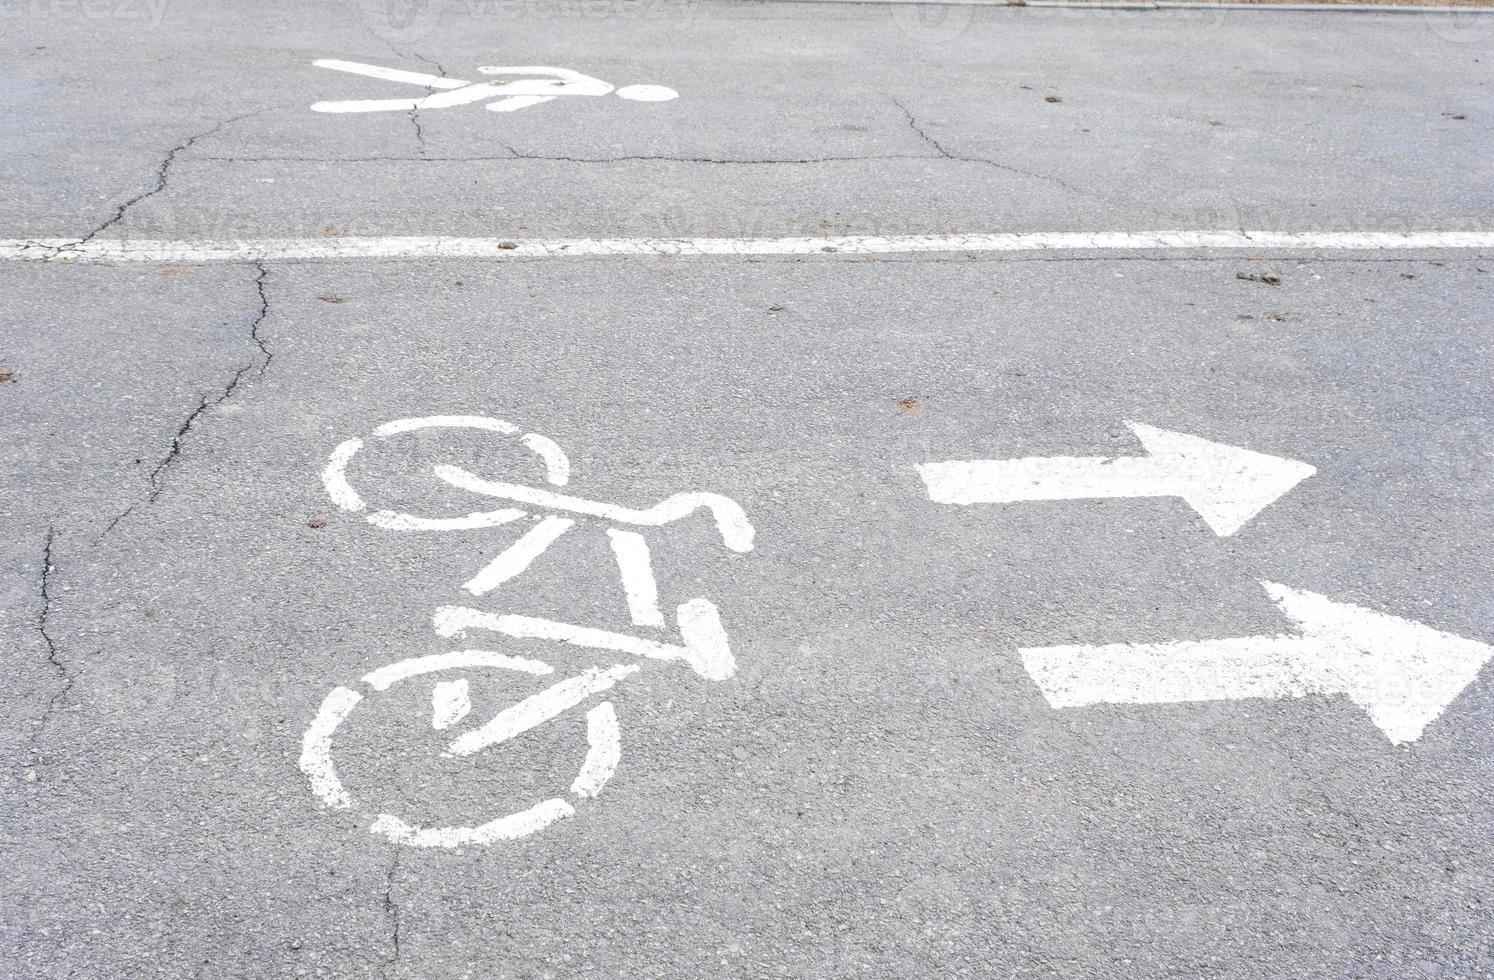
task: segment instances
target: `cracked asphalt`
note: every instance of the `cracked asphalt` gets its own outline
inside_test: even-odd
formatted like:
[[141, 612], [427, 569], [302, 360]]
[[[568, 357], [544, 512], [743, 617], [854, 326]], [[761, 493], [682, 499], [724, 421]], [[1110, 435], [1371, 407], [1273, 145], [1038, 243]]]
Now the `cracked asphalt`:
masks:
[[[0, 798], [0, 976], [859, 976], [1473, 978], [1494, 975], [1490, 669], [1409, 745], [1394, 747], [1346, 697], [1051, 709], [1021, 665], [1018, 648], [1272, 635], [1290, 628], [1257, 583], [1276, 580], [1482, 642], [1494, 641], [1490, 255], [1478, 248], [681, 257], [84, 263], [67, 254], [92, 241], [467, 235], [514, 239], [1149, 230], [1486, 231], [1494, 227], [1494, 19], [1243, 11], [1130, 12], [785, 2], [537, 4], [138, 4], [0, 6], [0, 239], [67, 241], [0, 264], [0, 647], [6, 780]], [[555, 440], [570, 456], [568, 493], [640, 509], [687, 489], [730, 496], [756, 527], [755, 547], [737, 555], [702, 515], [647, 531], [664, 608], [703, 595], [719, 606], [738, 670], [724, 682], [657, 660], [608, 693], [621, 727], [621, 761], [601, 796], [530, 838], [446, 849], [401, 847], [368, 830], [378, 811], [430, 825], [474, 825], [568, 790], [588, 741], [576, 710], [469, 760], [444, 756], [428, 682], [369, 688], [337, 739], [338, 772], [359, 805], [321, 806], [299, 765], [304, 736], [328, 693], [394, 661], [452, 651], [431, 617], [449, 604], [630, 631], [629, 609], [599, 525], [580, 525], [515, 581], [476, 599], [460, 586], [519, 535], [508, 526], [444, 532], [387, 530], [335, 506], [321, 479], [335, 446], [366, 439], [353, 475], [370, 508], [453, 517], [494, 506], [430, 475], [452, 460], [492, 480], [531, 478], [534, 456], [486, 431], [432, 430], [379, 440], [381, 423], [440, 414], [493, 415]], [[1128, 419], [1311, 463], [1318, 471], [1231, 537], [1217, 537], [1177, 498], [953, 507], [931, 504], [914, 466], [931, 460], [1138, 455]], [[422, 89], [312, 67], [334, 57], [461, 79], [487, 64], [564, 65], [613, 83], [669, 85], [678, 100], [570, 99], [497, 115], [478, 106], [348, 115], [311, 113], [315, 100], [419, 96]], [[614, 662], [586, 648], [473, 633], [465, 642], [575, 670]], [[549, 683], [514, 671], [472, 671], [473, 722]]]

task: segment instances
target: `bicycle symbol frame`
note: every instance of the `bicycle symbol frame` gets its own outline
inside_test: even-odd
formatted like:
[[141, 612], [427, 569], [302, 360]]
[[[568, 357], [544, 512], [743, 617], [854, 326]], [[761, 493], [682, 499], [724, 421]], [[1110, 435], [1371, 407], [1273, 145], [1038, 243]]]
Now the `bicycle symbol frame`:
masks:
[[[517, 484], [485, 480], [455, 465], [435, 465], [434, 474], [448, 484], [483, 496], [551, 513], [534, 514], [513, 505], [454, 518], [433, 518], [380, 509], [364, 515], [369, 524], [396, 531], [452, 531], [495, 527], [531, 518], [536, 523], [461, 586], [473, 596], [485, 595], [522, 574], [534, 560], [581, 521], [601, 519], [617, 564], [633, 626], [649, 630], [667, 629], [647, 540], [640, 532], [616, 526], [655, 528], [703, 510], [710, 511], [726, 548], [742, 554], [753, 549], [754, 529], [737, 502], [715, 493], [678, 493], [645, 510], [633, 509]], [[705, 680], [721, 681], [734, 675], [735, 663], [718, 610], [708, 599], [696, 596], [674, 608], [680, 643], [530, 616], [494, 613], [458, 605], [438, 606], [432, 619], [436, 634], [446, 639], [465, 639], [475, 631], [516, 639], [541, 640], [649, 659], [684, 662]], [[540, 677], [555, 673], [550, 663], [485, 649], [466, 649], [402, 660], [363, 675], [359, 688], [338, 685], [325, 697], [303, 740], [299, 764], [315, 795], [329, 808], [349, 810], [357, 804], [338, 776], [333, 757], [333, 736], [366, 696], [414, 678], [472, 668], [501, 669]], [[637, 662], [587, 669], [517, 703], [452, 739], [442, 756], [464, 757], [502, 744], [612, 688], [641, 669]], [[554, 797], [475, 826], [419, 827], [391, 813], [379, 813], [368, 829], [395, 843], [421, 847], [479, 845], [522, 838], [576, 812], [564, 797]], [[493, 417], [460, 415], [401, 419], [376, 427], [372, 437], [380, 440], [428, 428], [476, 429], [514, 437], [540, 459], [550, 486], [566, 486], [570, 470], [568, 457], [552, 440]], [[598, 796], [620, 761], [620, 732], [612, 702], [603, 700], [586, 711], [588, 752], [569, 790], [579, 799]], [[355, 514], [368, 508], [347, 477], [348, 466], [366, 444], [355, 437], [335, 447], [321, 477], [331, 499], [341, 510]], [[437, 681], [432, 692], [432, 726], [439, 731], [459, 725], [472, 710], [466, 678]]]

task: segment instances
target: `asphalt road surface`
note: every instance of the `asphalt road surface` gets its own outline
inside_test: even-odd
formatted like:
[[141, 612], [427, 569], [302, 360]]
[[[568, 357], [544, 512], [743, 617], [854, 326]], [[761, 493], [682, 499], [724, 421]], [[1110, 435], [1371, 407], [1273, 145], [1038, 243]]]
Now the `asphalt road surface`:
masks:
[[[0, 7], [0, 660], [5, 787], [0, 799], [0, 974], [7, 976], [568, 976], [1472, 978], [1494, 975], [1494, 738], [1492, 277], [1494, 273], [1494, 16], [906, 6], [863, 3], [337, 4], [35, 1]], [[1220, 246], [1157, 231], [1239, 236]]]

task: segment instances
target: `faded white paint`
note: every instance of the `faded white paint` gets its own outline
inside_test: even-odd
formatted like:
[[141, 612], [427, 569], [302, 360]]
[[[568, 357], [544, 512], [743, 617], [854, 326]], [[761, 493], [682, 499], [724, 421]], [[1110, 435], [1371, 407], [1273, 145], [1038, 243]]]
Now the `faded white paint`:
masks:
[[465, 638], [469, 630], [481, 629], [520, 639], [538, 639], [585, 647], [610, 650], [650, 659], [685, 662], [705, 679], [720, 680], [733, 676], [734, 663], [716, 607], [706, 599], [695, 599], [680, 606], [677, 610], [685, 645], [678, 646], [605, 630], [521, 615], [491, 613], [466, 607], [444, 606], [437, 609], [433, 619], [436, 632], [441, 636]]
[[[380, 438], [431, 428], [467, 428], [507, 435], [518, 434], [519, 428], [505, 420], [487, 416], [471, 415], [441, 415], [400, 419], [382, 424], [373, 431]], [[521, 436], [519, 442], [537, 455], [545, 466], [546, 480], [553, 485], [563, 485], [569, 480], [570, 464], [567, 455], [554, 441], [542, 435], [530, 432]]]
[[1360, 232], [1164, 231], [1125, 232], [1044, 232], [736, 238], [580, 238], [514, 239], [505, 237], [391, 236], [290, 237], [170, 240], [0, 239], [0, 260], [72, 262], [138, 262], [172, 264], [306, 260], [422, 259], [501, 260], [608, 257], [819, 256], [836, 258], [898, 254], [1059, 253], [1244, 250], [1258, 253], [1276, 251], [1348, 251], [1485, 250], [1494, 248], [1494, 231]]
[[537, 557], [575, 524], [574, 520], [550, 516], [544, 518], [506, 549], [501, 552], [480, 571], [461, 587], [476, 597], [485, 594], [524, 572]]
[[621, 748], [619, 728], [611, 702], [604, 701], [590, 709], [587, 714], [589, 752], [570, 790], [578, 796], [594, 798], [599, 795], [606, 783], [614, 773], [620, 760]]
[[364, 508], [365, 504], [346, 479], [346, 469], [351, 460], [364, 446], [362, 439], [355, 438], [344, 441], [333, 450], [328, 463], [321, 473], [323, 484], [334, 504], [344, 511], [355, 512]]
[[1490, 646], [1401, 619], [1270, 582], [1261, 583], [1299, 633], [1152, 644], [1071, 645], [1021, 649], [1022, 662], [1053, 708], [1068, 708], [1104, 703], [1135, 704], [1344, 695], [1362, 708], [1395, 745], [1415, 741], [1477, 675], [1494, 653]]
[[[550, 799], [521, 812], [473, 827], [418, 828], [390, 814], [381, 814], [369, 828], [396, 843], [422, 847], [452, 847], [514, 839], [533, 833], [575, 811], [562, 799]], [[454, 754], [465, 755], [480, 748], [479, 738], [492, 745], [512, 737], [612, 685], [639, 669], [636, 665], [621, 665], [605, 670], [596, 669], [556, 685], [501, 713], [491, 722], [452, 743], [473, 746]], [[317, 797], [329, 808], [350, 809], [355, 803], [339, 779], [332, 758], [332, 740], [338, 728], [364, 699], [361, 693], [339, 685], [328, 694], [303, 738], [299, 766]], [[366, 674], [361, 680], [375, 691], [385, 691], [395, 683], [426, 674], [472, 667], [499, 667], [533, 675], [553, 673], [553, 668], [541, 662], [482, 650], [469, 650], [407, 659]], [[585, 786], [610, 777], [607, 760], [615, 767], [618, 738], [610, 708], [604, 716], [588, 714], [588, 736], [591, 747], [576, 781]], [[436, 683], [432, 696], [432, 724], [438, 731], [459, 723], [471, 710], [468, 681], [458, 679]], [[614, 731], [606, 730], [609, 719]]]
[[566, 679], [500, 712], [483, 725], [456, 738], [446, 749], [449, 754], [460, 757], [470, 755], [489, 747], [499, 745], [576, 706], [595, 694], [609, 689], [641, 668], [632, 664], [601, 668], [589, 668], [581, 674]]
[[918, 465], [932, 501], [962, 505], [1024, 501], [1171, 496], [1182, 497], [1220, 537], [1232, 535], [1258, 513], [1316, 471], [1312, 465], [1221, 444], [1133, 422], [1127, 423], [1148, 451], [1148, 456], [1098, 457], [1036, 457], [1001, 460], [963, 460]]
[[646, 539], [639, 533], [608, 528], [607, 532], [624, 587], [631, 619], [635, 626], [665, 627], [664, 615], [658, 604], [657, 584], [652, 568], [649, 548]]
[[352, 807], [351, 798], [341, 784], [331, 757], [331, 740], [337, 728], [362, 700], [362, 695], [348, 688], [336, 686], [324, 699], [315, 718], [303, 737], [303, 746], [299, 761], [300, 770], [308, 777], [313, 793], [329, 807], [344, 809]]
[[536, 804], [524, 811], [490, 821], [476, 827], [454, 827], [422, 828], [410, 825], [392, 814], [382, 814], [370, 825], [370, 831], [383, 836], [393, 843], [416, 847], [450, 848], [486, 845], [506, 840], [515, 840], [534, 834], [558, 820], [573, 816], [575, 811], [572, 805], [560, 798], [553, 798]]
[[728, 638], [715, 605], [704, 598], [695, 598], [677, 607], [678, 622], [689, 664], [702, 677], [709, 680], [724, 680], [735, 674], [735, 662], [728, 645]]
[[489, 668], [493, 667], [542, 676], [552, 673], [553, 667], [540, 661], [491, 651], [473, 649], [430, 655], [403, 660], [368, 673], [361, 678], [362, 682], [377, 691], [385, 691], [395, 683], [423, 674], [469, 667]]
[[[512, 508], [505, 508], [494, 511], [474, 512], [460, 517], [430, 518], [382, 509], [366, 516], [369, 523], [388, 530], [407, 531], [450, 531], [488, 528], [512, 522], [527, 516], [527, 512]], [[399, 419], [381, 424], [372, 434], [380, 439], [432, 428], [464, 428], [510, 435], [519, 434], [519, 427], [502, 419], [476, 415], [439, 415]], [[365, 446], [363, 439], [354, 438], [340, 443], [332, 452], [328, 463], [321, 473], [323, 484], [334, 504], [345, 511], [354, 512], [364, 509], [366, 504], [347, 478], [348, 465]], [[535, 433], [526, 433], [519, 441], [539, 457], [545, 468], [546, 480], [553, 485], [564, 485], [569, 478], [570, 466], [568, 458], [561, 448], [550, 439]]]
[[472, 710], [468, 681], [465, 677], [449, 681], [442, 681], [434, 685], [432, 692], [432, 727], [436, 730], [446, 730], [461, 722]]
[[565, 485], [569, 481], [570, 467], [568, 457], [555, 442], [545, 436], [534, 433], [528, 433], [521, 437], [521, 442], [545, 462], [547, 482], [559, 487]]
[[469, 428], [509, 435], [519, 433], [518, 427], [504, 420], [486, 416], [468, 415], [442, 415], [434, 416], [405, 418], [383, 423], [374, 430], [374, 435], [382, 438], [430, 428]]
[[478, 529], [499, 526], [519, 520], [527, 516], [527, 512], [510, 507], [494, 511], [471, 513], [462, 517], [446, 518], [428, 518], [397, 512], [382, 510], [369, 514], [366, 519], [369, 523], [387, 530], [408, 531], [445, 531]]

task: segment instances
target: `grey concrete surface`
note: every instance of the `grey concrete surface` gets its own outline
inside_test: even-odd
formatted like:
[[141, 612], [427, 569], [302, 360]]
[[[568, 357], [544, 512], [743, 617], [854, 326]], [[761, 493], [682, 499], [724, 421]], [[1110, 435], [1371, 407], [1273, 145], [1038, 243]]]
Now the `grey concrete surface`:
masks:
[[[0, 434], [0, 626], [7, 778], [0, 800], [0, 973], [9, 976], [857, 976], [1475, 978], [1494, 972], [1488, 671], [1415, 744], [1397, 749], [1345, 698], [1052, 710], [1019, 664], [1018, 647], [1240, 636], [1287, 629], [1256, 581], [1270, 578], [1479, 640], [1494, 640], [1489, 256], [1466, 250], [1410, 254], [725, 258], [0, 267]], [[779, 234], [820, 228], [923, 231], [1235, 226], [1234, 205], [1288, 228], [1489, 227], [1487, 40], [1438, 34], [1408, 18], [1059, 16], [976, 9], [952, 39], [930, 43], [885, 7], [721, 4], [658, 17], [560, 10], [502, 17], [449, 3], [418, 40], [371, 33], [357, 7], [168, 5], [158, 25], [23, 11], [7, 34], [6, 88], [32, 97], [7, 111], [5, 234], [83, 237], [160, 179], [103, 234], [183, 238], [219, 233], [630, 233]], [[484, 820], [566, 788], [586, 743], [578, 714], [473, 760], [442, 759], [425, 687], [369, 700], [339, 741], [339, 765], [367, 806], [341, 813], [319, 807], [297, 765], [302, 736], [326, 692], [390, 661], [452, 649], [431, 631], [431, 611], [451, 602], [627, 629], [626, 607], [599, 532], [568, 537], [513, 586], [474, 600], [457, 587], [518, 532], [397, 533], [336, 510], [318, 479], [332, 447], [392, 418], [456, 412], [496, 415], [556, 439], [572, 455], [572, 493], [641, 507], [679, 490], [720, 491], [741, 503], [758, 530], [752, 553], [729, 554], [700, 517], [651, 536], [665, 603], [704, 594], [721, 606], [740, 673], [719, 683], [657, 661], [614, 691], [623, 759], [605, 794], [534, 838], [449, 852], [394, 847], [366, 830], [374, 806], [430, 822]], [[929, 502], [913, 465], [942, 458], [1136, 454], [1126, 418], [1311, 462], [1319, 472], [1227, 539], [1174, 499], [945, 508]], [[422, 160], [409, 117], [313, 117], [308, 102], [365, 91], [307, 67], [322, 54], [417, 66], [416, 51], [443, 64], [553, 62], [682, 89], [672, 104], [554, 104], [499, 118], [474, 106], [418, 119], [428, 155], [490, 157], [496, 140], [551, 156], [856, 157], [836, 164]], [[487, 438], [450, 433], [391, 443], [363, 461], [392, 505], [457, 514], [485, 506], [427, 476], [444, 459], [500, 479], [529, 463]], [[473, 673], [474, 716], [489, 715], [543, 685]], [[505, 651], [584, 668], [597, 653], [503, 640]], [[942, 158], [933, 140], [1046, 177]], [[173, 156], [168, 149], [246, 112]]]
[[[171, 191], [142, 199], [105, 233], [150, 238], [306, 235], [331, 227], [355, 234], [474, 234], [545, 236], [844, 233], [1243, 226], [1254, 228], [1487, 228], [1494, 209], [1490, 138], [1493, 23], [1392, 16], [1216, 11], [1134, 12], [943, 8], [839, 4], [430, 2], [406, 33], [369, 30], [383, 4], [190, 4], [165, 0], [159, 20], [16, 15], [3, 37], [7, 206], [0, 237], [93, 233], [124, 203], [167, 181]], [[467, 78], [482, 64], [568, 65], [611, 82], [668, 84], [685, 94], [664, 105], [584, 98], [500, 116], [475, 107], [335, 117], [306, 111], [313, 101], [424, 93], [312, 67], [314, 58], [340, 58]]]

